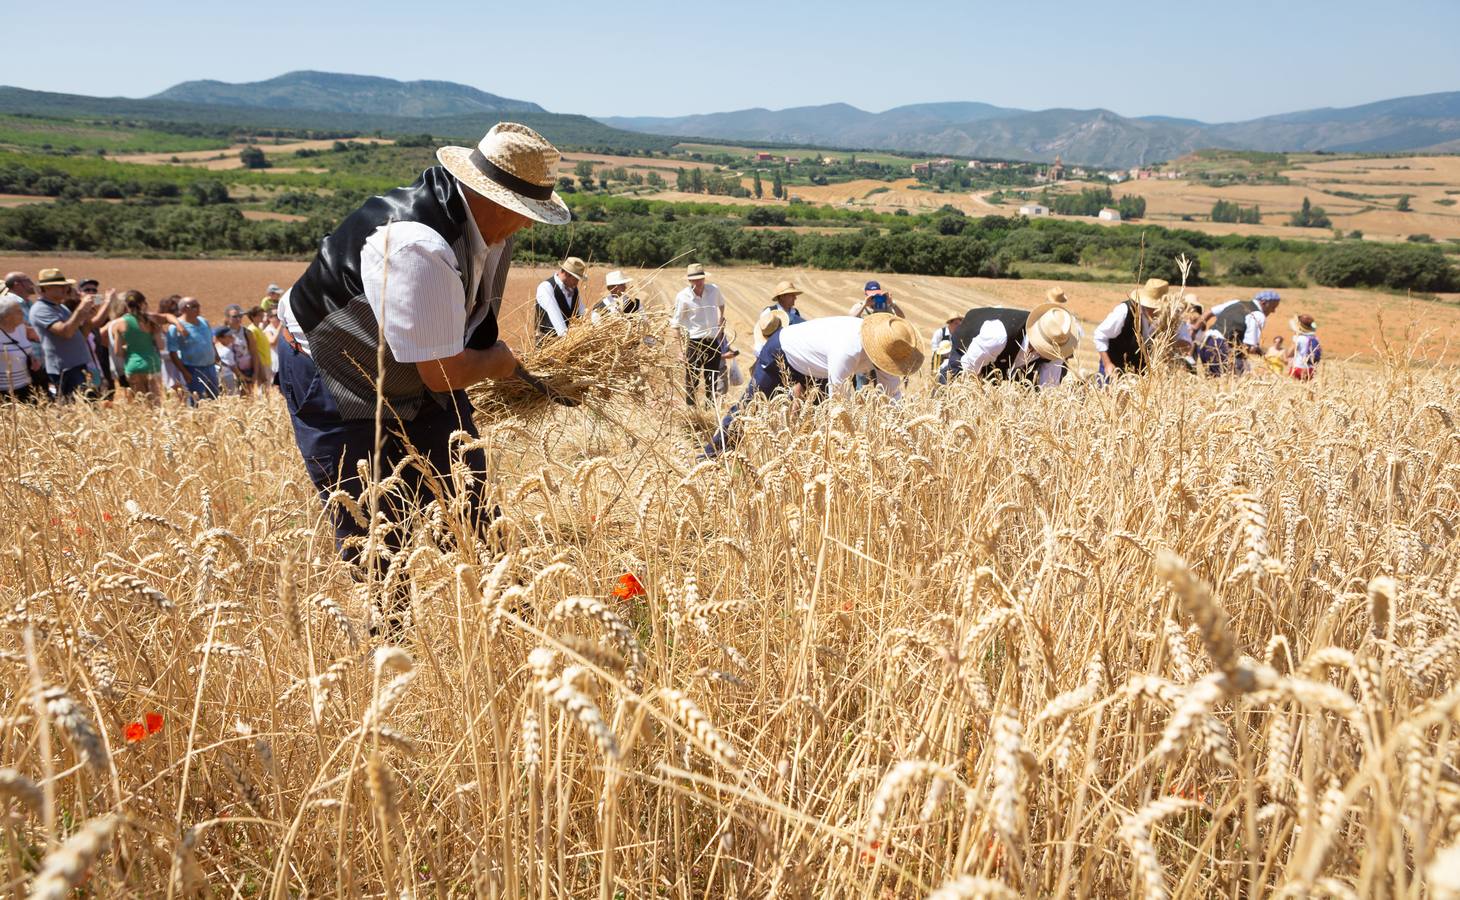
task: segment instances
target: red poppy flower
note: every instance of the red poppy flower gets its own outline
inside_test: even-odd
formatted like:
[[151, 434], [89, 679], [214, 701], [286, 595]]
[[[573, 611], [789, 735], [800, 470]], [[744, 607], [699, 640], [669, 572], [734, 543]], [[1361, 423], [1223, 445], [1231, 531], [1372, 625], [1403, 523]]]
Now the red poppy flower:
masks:
[[61, 524], [61, 520], [55, 516], [50, 519], [50, 525], [54, 527], [54, 526], [58, 526]]
[[146, 731], [148, 735], [154, 734], [162, 729], [164, 721], [162, 714], [155, 712], [147, 712], [144, 717], [146, 725]]
[[124, 733], [125, 740], [129, 743], [134, 743], [142, 740], [148, 735], [144, 726], [141, 722], [130, 722], [125, 726]]
[[79, 536], [84, 536], [86, 533], [86, 529], [81, 526], [77, 526], [75, 530], [78, 537]]
[[104, 512], [102, 516], [103, 521], [109, 523], [111, 522], [113, 518], [112, 514]]
[[645, 595], [646, 591], [633, 573], [626, 573], [621, 575], [612, 591], [612, 596], [621, 600], [625, 600]]

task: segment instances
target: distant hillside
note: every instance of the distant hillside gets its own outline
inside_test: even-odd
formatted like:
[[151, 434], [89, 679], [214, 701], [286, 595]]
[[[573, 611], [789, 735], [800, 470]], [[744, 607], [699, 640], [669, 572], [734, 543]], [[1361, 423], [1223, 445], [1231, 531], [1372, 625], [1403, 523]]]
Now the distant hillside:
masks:
[[171, 87], [148, 99], [200, 104], [382, 115], [419, 118], [481, 113], [522, 112], [546, 112], [537, 103], [505, 98], [457, 83], [441, 81], [418, 81], [404, 82], [380, 77], [296, 70], [265, 81], [236, 84], [210, 80], [188, 81]]
[[1192, 119], [1168, 116], [1124, 117], [1108, 110], [1055, 109], [1036, 111], [1006, 109], [979, 103], [919, 104], [873, 113], [845, 104], [775, 110], [757, 109], [669, 118], [603, 118], [610, 125], [658, 134], [693, 135], [720, 140], [763, 141], [1048, 161], [1060, 154], [1066, 162], [1119, 168], [1169, 159], [1203, 147], [1281, 151], [1390, 152], [1453, 148], [1460, 139], [1460, 91], [1395, 99], [1343, 109], [1318, 109], [1235, 123], [1207, 124]]
[[86, 118], [101, 122], [141, 123], [181, 133], [227, 136], [243, 133], [278, 133], [319, 138], [350, 137], [379, 133], [386, 136], [428, 134], [442, 140], [475, 141], [492, 125], [508, 117], [536, 129], [562, 148], [588, 148], [603, 151], [666, 149], [675, 143], [674, 139], [616, 129], [584, 116], [536, 112], [484, 113], [430, 117], [416, 117], [188, 103], [167, 100], [108, 98], [35, 91], [0, 86], [0, 113], [65, 118]]

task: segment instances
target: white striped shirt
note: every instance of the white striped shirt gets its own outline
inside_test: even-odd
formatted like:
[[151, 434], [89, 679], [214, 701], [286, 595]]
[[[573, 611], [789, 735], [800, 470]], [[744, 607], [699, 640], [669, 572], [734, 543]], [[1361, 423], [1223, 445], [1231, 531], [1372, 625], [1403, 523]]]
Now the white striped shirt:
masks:
[[29, 369], [31, 346], [26, 333], [26, 325], [23, 321], [10, 332], [0, 332], [0, 390], [18, 390], [32, 383]]

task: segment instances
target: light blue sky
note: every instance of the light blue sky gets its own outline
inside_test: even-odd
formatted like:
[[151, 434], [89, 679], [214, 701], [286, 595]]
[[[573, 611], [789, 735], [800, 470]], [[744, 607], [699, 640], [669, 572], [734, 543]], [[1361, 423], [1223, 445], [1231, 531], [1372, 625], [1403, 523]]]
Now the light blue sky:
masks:
[[91, 95], [147, 96], [183, 79], [258, 80], [300, 68], [463, 82], [497, 94], [538, 102], [551, 111], [631, 115], [672, 115], [762, 106], [774, 108], [842, 101], [875, 111], [915, 101], [976, 100], [1012, 107], [1105, 107], [1125, 115], [1166, 114], [1221, 122], [1320, 106], [1345, 106], [1398, 96], [1460, 89], [1460, 0], [1232, 0], [1154, 3], [1000, 2], [808, 2], [752, 0], [723, 4], [626, 0], [592, 2], [435, 3], [238, 0], [231, 2], [24, 2], [13, 0], [2, 15], [9, 41], [0, 84]]

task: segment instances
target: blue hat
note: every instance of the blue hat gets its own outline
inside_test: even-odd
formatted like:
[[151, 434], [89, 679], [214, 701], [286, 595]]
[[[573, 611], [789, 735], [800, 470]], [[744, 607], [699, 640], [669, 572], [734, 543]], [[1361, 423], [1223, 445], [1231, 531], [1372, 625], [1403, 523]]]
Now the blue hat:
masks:
[[218, 326], [213, 329], [213, 334], [216, 339], [230, 334], [230, 329], [226, 326]]
[[879, 291], [882, 289], [880, 283], [874, 280], [873, 281], [869, 281], [865, 284], [864, 291]]
[[1257, 302], [1280, 302], [1281, 298], [1278, 292], [1273, 290], [1263, 290], [1255, 295], [1254, 300]]

